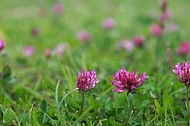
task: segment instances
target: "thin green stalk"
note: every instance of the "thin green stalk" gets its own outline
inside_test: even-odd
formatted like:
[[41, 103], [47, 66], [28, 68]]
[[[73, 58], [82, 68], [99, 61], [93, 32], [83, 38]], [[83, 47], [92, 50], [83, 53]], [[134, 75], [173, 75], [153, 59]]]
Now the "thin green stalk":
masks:
[[79, 116], [81, 116], [83, 111], [84, 103], [84, 94], [86, 93], [82, 92], [81, 91], [82, 99], [81, 107], [80, 111]]
[[132, 109], [132, 99], [129, 99], [128, 97], [129, 103], [129, 111], [126, 119], [123, 124], [125, 126], [127, 126], [130, 118], [131, 117]]
[[190, 117], [189, 104], [189, 98], [188, 100], [189, 93], [188, 88], [190, 87], [186, 86], [186, 92], [187, 90], [186, 95], [186, 106], [188, 114], [188, 125], [190, 125]]

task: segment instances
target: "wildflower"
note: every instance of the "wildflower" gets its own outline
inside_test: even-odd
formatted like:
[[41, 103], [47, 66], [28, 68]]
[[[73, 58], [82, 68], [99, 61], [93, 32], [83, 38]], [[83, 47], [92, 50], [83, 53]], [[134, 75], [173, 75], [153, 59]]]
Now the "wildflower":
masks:
[[33, 28], [31, 31], [32, 35], [34, 36], [38, 36], [40, 34], [40, 30], [37, 28]]
[[3, 50], [6, 44], [1, 38], [0, 41], [0, 52]]
[[53, 11], [55, 14], [59, 14], [63, 12], [64, 10], [64, 6], [60, 3], [56, 3], [53, 7]]
[[23, 54], [28, 57], [31, 57], [35, 52], [35, 48], [32, 46], [25, 46], [23, 49]]
[[54, 54], [58, 54], [59, 56], [63, 56], [63, 54], [64, 54], [66, 49], [69, 48], [69, 44], [67, 43], [62, 43], [58, 45], [57, 46], [55, 49], [52, 53]]
[[182, 83], [183, 83], [188, 87], [190, 84], [190, 63], [188, 61], [184, 61], [181, 65], [179, 62], [176, 66], [175, 64], [175, 68], [173, 69], [174, 75], [175, 73], [178, 77], [178, 80]]
[[102, 27], [106, 29], [110, 29], [114, 28], [115, 24], [115, 22], [113, 18], [109, 18], [105, 19], [102, 23]]
[[139, 47], [142, 47], [144, 43], [146, 40], [144, 36], [136, 36], [134, 39], [134, 44]]
[[151, 33], [156, 36], [161, 36], [163, 32], [163, 30], [160, 25], [156, 24], [153, 24], [150, 29]]
[[116, 48], [119, 49], [123, 48], [127, 51], [132, 51], [134, 48], [134, 44], [132, 40], [127, 40], [123, 39], [125, 40], [121, 40], [117, 43]]
[[110, 81], [115, 88], [114, 87], [113, 91], [121, 93], [125, 91], [126, 90], [128, 90], [128, 93], [132, 92], [134, 90], [144, 82], [146, 78], [148, 78], [148, 75], [147, 77], [145, 72], [144, 72], [138, 80], [138, 71], [135, 72], [137, 73], [126, 71], [127, 70], [123, 67], [122, 69], [117, 72], [116, 73], [113, 77], [115, 79]]
[[173, 23], [168, 23], [165, 28], [166, 31], [169, 32], [174, 32], [178, 30], [179, 28], [177, 24]]
[[160, 17], [159, 18], [159, 22], [163, 23], [165, 21], [171, 18], [172, 16], [172, 12], [167, 10], [162, 12]]
[[64, 44], [60, 44], [56, 47], [55, 52], [56, 53], [60, 56], [62, 56], [65, 50], [65, 48]]
[[168, 3], [166, 0], [159, 0], [158, 3], [161, 7], [162, 11], [165, 11], [167, 9]]
[[53, 52], [49, 49], [47, 47], [44, 51], [44, 55], [46, 59], [47, 58], [51, 57], [52, 53]]
[[178, 48], [177, 51], [178, 54], [182, 56], [186, 56], [190, 51], [190, 43], [188, 42], [182, 42]]
[[97, 77], [96, 72], [93, 70], [87, 71], [84, 69], [83, 68], [81, 73], [78, 73], [78, 77], [76, 83], [78, 89], [83, 92], [86, 92], [93, 88], [94, 88], [94, 87], [99, 81]]
[[77, 35], [77, 39], [83, 42], [89, 42], [91, 38], [88, 32], [83, 30], [84, 31], [80, 31]]

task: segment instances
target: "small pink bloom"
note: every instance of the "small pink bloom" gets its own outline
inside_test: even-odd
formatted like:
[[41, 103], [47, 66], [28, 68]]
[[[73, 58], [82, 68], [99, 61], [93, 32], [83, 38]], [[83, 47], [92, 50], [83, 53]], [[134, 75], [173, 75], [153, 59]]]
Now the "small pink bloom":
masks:
[[83, 42], [89, 42], [91, 38], [88, 32], [86, 31], [80, 31], [77, 35], [77, 39]]
[[167, 9], [167, 6], [168, 4], [166, 0], [159, 0], [158, 3], [161, 7], [163, 11]]
[[65, 45], [61, 43], [61, 44], [58, 45], [55, 50], [55, 53], [59, 55], [60, 56], [62, 56], [64, 53], [65, 49]]
[[45, 58], [48, 58], [52, 56], [52, 51], [48, 48], [47, 47], [44, 51], [44, 54]]
[[38, 36], [40, 34], [40, 30], [37, 28], [33, 28], [31, 31], [32, 35], [34, 36]]
[[182, 83], [183, 83], [187, 86], [189, 86], [190, 84], [190, 63], [187, 61], [183, 62], [182, 64], [178, 63], [176, 66], [175, 64], [175, 68], [173, 69], [174, 75], [175, 73], [178, 77], [178, 80]]
[[0, 52], [3, 50], [6, 45], [6, 44], [1, 38], [0, 40]]
[[152, 32], [150, 33], [156, 36], [161, 36], [163, 32], [163, 30], [160, 25], [156, 24], [152, 24], [154, 25], [151, 25], [150, 31]]
[[60, 3], [56, 3], [53, 7], [53, 11], [55, 14], [59, 14], [63, 12], [64, 10], [64, 6]]
[[111, 29], [115, 27], [115, 22], [113, 18], [109, 18], [105, 19], [102, 23], [102, 27], [106, 29]]
[[142, 85], [142, 84], [148, 77], [145, 72], [142, 74], [140, 78], [138, 78], [138, 71], [135, 72], [137, 73], [126, 71], [127, 70], [123, 67], [122, 69], [117, 72], [116, 73], [113, 77], [114, 80], [112, 80], [110, 81], [115, 88], [114, 87], [113, 91], [121, 93], [125, 91], [126, 90], [128, 90], [128, 93], [132, 92], [134, 90], [141, 85]]
[[188, 55], [188, 54], [190, 51], [190, 43], [188, 42], [182, 42], [179, 47], [178, 46], [177, 52], [179, 55], [184, 56]]
[[144, 36], [137, 36], [134, 38], [134, 42], [136, 46], [141, 47], [143, 46], [146, 40]]
[[97, 77], [96, 72], [93, 70], [87, 71], [84, 69], [83, 68], [81, 73], [78, 73], [78, 77], [76, 83], [77, 88], [81, 91], [84, 92], [86, 92], [95, 87], [95, 86], [99, 81]]
[[165, 30], [168, 32], [174, 32], [178, 30], [179, 29], [177, 24], [173, 23], [170, 23], [166, 25]]
[[134, 44], [132, 40], [127, 40], [123, 39], [125, 40], [121, 40], [117, 43], [116, 48], [119, 49], [123, 48], [127, 51], [132, 51], [134, 48]]
[[172, 12], [167, 10], [166, 10], [162, 12], [160, 18], [159, 16], [159, 20], [161, 23], [171, 18], [172, 16]]
[[28, 57], [31, 57], [35, 52], [35, 48], [32, 46], [25, 46], [23, 49], [23, 54]]

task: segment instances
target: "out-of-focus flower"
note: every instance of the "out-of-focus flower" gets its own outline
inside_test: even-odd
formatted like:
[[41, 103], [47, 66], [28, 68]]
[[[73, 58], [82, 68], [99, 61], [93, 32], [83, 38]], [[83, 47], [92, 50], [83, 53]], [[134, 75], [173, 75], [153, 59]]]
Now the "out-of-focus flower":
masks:
[[47, 47], [44, 51], [44, 54], [45, 58], [48, 58], [52, 56], [52, 51], [48, 48]]
[[182, 42], [179, 47], [178, 46], [177, 52], [179, 55], [184, 56], [188, 55], [190, 51], [190, 43], [188, 42]]
[[0, 52], [3, 50], [6, 44], [1, 38], [0, 41]]
[[31, 31], [32, 35], [34, 36], [38, 36], [40, 34], [40, 30], [37, 28], [33, 28]]
[[53, 52], [53, 54], [58, 54], [59, 56], [63, 56], [64, 53], [67, 47], [68, 49], [69, 47], [70, 46], [66, 43], [62, 43], [58, 45]]
[[159, 22], [163, 23], [164, 22], [172, 17], [172, 12], [168, 10], [162, 12], [160, 17], [159, 18]]
[[115, 20], [112, 18], [109, 18], [105, 19], [102, 23], [102, 27], [106, 29], [111, 29], [115, 27]]
[[127, 51], [132, 51], [134, 48], [134, 42], [132, 40], [128, 40], [122, 39], [124, 40], [121, 40], [117, 43], [116, 48], [116, 49], [120, 49], [123, 48]]
[[113, 91], [121, 93], [125, 91], [126, 89], [128, 92], [128, 93], [132, 92], [134, 90], [141, 85], [142, 85], [142, 84], [145, 80], [146, 78], [147, 80], [148, 76], [147, 77], [145, 71], [138, 80], [138, 71], [135, 72], [137, 73], [126, 71], [127, 70], [123, 67], [122, 69], [117, 72], [116, 73], [113, 77], [114, 80], [112, 80], [110, 81], [115, 88], [114, 87]]
[[173, 70], [174, 74], [176, 74], [178, 76], [178, 80], [182, 83], [183, 83], [188, 87], [190, 84], [190, 63], [188, 61], [184, 61], [182, 64], [178, 63], [177, 64]]
[[78, 73], [78, 77], [76, 83], [76, 85], [79, 90], [79, 91], [86, 92], [95, 87], [95, 86], [99, 81], [97, 77], [96, 72], [93, 70], [87, 71], [84, 69], [83, 68], [81, 73]]
[[77, 39], [83, 42], [87, 42], [86, 43], [90, 41], [91, 38], [89, 33], [87, 31], [83, 30], [83, 31], [78, 32], [77, 37]]
[[23, 49], [23, 54], [27, 57], [31, 57], [35, 52], [35, 48], [32, 46], [25, 46]]
[[59, 14], [63, 12], [64, 11], [64, 7], [63, 4], [59, 3], [56, 3], [53, 7], [53, 11], [55, 14]]
[[174, 32], [178, 30], [179, 28], [177, 24], [173, 23], [168, 23], [167, 25], [166, 23], [165, 30], [165, 31], [170, 32]]
[[157, 24], [152, 24], [154, 25], [151, 25], [150, 31], [152, 32], [150, 33], [156, 36], [161, 36], [163, 32], [163, 30], [161, 26]]
[[134, 38], [134, 42], [136, 46], [141, 47], [143, 46], [146, 40], [144, 36], [137, 36]]
[[162, 11], [165, 11], [167, 8], [168, 2], [165, 0], [159, 0], [158, 3], [161, 7]]

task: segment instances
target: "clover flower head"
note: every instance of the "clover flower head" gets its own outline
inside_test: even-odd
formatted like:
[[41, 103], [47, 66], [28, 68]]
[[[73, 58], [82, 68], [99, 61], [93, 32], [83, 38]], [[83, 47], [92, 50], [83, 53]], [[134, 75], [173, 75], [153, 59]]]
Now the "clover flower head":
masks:
[[190, 43], [188, 42], [184, 42], [186, 41], [182, 42], [179, 46], [177, 50], [177, 53], [182, 56], [184, 56], [188, 55], [188, 54], [190, 51]]
[[64, 7], [63, 4], [59, 3], [56, 3], [53, 7], [53, 11], [55, 14], [59, 14], [63, 12], [64, 11]]
[[115, 20], [112, 18], [108, 18], [104, 20], [103, 19], [102, 26], [104, 29], [110, 29], [114, 28], [115, 24]]
[[132, 92], [134, 90], [141, 85], [142, 85], [142, 84], [145, 80], [146, 78], [147, 80], [148, 76], [147, 77], [145, 71], [138, 80], [138, 71], [135, 72], [137, 73], [126, 71], [127, 70], [123, 67], [122, 69], [117, 72], [116, 73], [113, 77], [115, 79], [110, 81], [115, 88], [113, 90], [114, 92], [118, 92], [121, 93], [125, 91], [126, 89], [128, 92], [128, 93]]
[[119, 40], [116, 46], [116, 50], [117, 48], [118, 50], [123, 48], [127, 51], [132, 51], [134, 48], [134, 42], [132, 40], [122, 39], [123, 40]]
[[77, 34], [77, 38], [80, 42], [81, 41], [85, 43], [88, 43], [91, 39], [91, 37], [89, 33], [87, 31], [83, 30], [81, 32], [80, 30]]
[[48, 48], [47, 48], [44, 50], [44, 54], [45, 58], [50, 58], [52, 55], [52, 50]]
[[188, 61], [184, 61], [182, 64], [178, 63], [177, 64], [173, 70], [174, 74], [176, 74], [178, 76], [178, 80], [182, 83], [183, 83], [188, 87], [190, 84], [190, 63]]
[[76, 83], [76, 85], [79, 90], [79, 91], [86, 92], [90, 90], [95, 87], [95, 86], [99, 81], [97, 77], [96, 72], [93, 70], [87, 71], [84, 69], [83, 68], [81, 73], [78, 73], [78, 77]]
[[4, 41], [0, 39], [0, 52], [4, 49], [5, 45], [6, 45]]
[[25, 46], [23, 49], [23, 54], [27, 57], [31, 57], [35, 52], [35, 48], [32, 46]]
[[144, 36], [136, 36], [133, 41], [134, 41], [134, 44], [139, 47], [142, 47], [146, 40]]
[[157, 24], [153, 24], [153, 26], [152, 24], [150, 30], [152, 35], [157, 36], [161, 36], [163, 34], [163, 30], [161, 26]]

